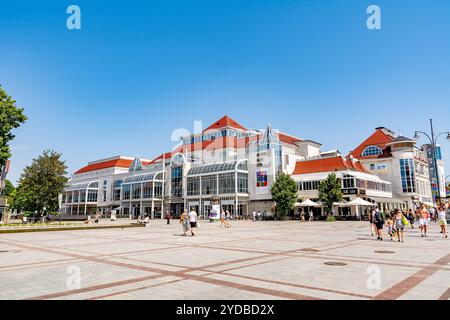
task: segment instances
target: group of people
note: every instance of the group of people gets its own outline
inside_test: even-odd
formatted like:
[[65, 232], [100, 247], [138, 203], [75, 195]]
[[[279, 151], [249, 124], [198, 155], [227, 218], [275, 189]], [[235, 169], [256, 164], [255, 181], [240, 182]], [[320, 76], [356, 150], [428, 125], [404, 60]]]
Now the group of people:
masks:
[[[308, 217], [308, 221], [311, 222], [314, 220], [314, 215], [312, 209], [310, 212], [309, 210]], [[300, 213], [301, 218], [301, 222], [306, 222], [306, 213], [302, 210]]]
[[188, 231], [190, 231], [192, 236], [195, 236], [197, 227], [198, 227], [198, 217], [197, 212], [193, 209], [188, 213], [187, 209], [185, 209], [180, 217], [179, 223], [182, 225], [183, 232], [183, 236], [186, 236]]
[[223, 208], [220, 213], [220, 226], [225, 226], [226, 228], [230, 228], [231, 226], [230, 222], [232, 218], [230, 212], [228, 210], [224, 211]]
[[439, 207], [438, 209], [428, 210], [424, 204], [421, 204], [414, 213], [410, 208], [407, 212], [404, 212], [400, 209], [396, 209], [386, 216], [381, 211], [379, 207], [376, 207], [369, 215], [369, 220], [371, 228], [371, 233], [373, 237], [376, 233], [377, 240], [383, 241], [383, 230], [385, 226], [392, 242], [395, 236], [398, 242], [404, 242], [404, 233], [405, 227], [409, 226], [412, 229], [414, 229], [414, 224], [416, 220], [419, 220], [419, 225], [421, 237], [427, 237], [428, 226], [432, 221], [439, 222], [442, 236], [446, 239], [448, 237], [446, 216], [448, 209], [448, 205]]

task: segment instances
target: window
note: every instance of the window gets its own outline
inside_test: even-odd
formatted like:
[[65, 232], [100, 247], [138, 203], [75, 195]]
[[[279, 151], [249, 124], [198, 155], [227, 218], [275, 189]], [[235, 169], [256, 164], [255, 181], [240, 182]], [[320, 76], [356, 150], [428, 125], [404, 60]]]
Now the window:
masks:
[[141, 184], [139, 183], [135, 184], [132, 184], [132, 199], [140, 199], [141, 197]]
[[370, 164], [370, 170], [373, 171], [375, 170], [375, 164]]
[[416, 192], [415, 180], [414, 165], [413, 159], [400, 159], [400, 169], [402, 185], [402, 189], [404, 193], [412, 193]]
[[88, 190], [87, 197], [87, 202], [97, 202], [97, 200], [98, 190]]
[[193, 195], [199, 195], [200, 193], [200, 178], [198, 177], [188, 177], [187, 180], [187, 194], [188, 196]]
[[215, 175], [209, 175], [207, 176], [202, 176], [201, 179], [202, 191], [202, 195], [216, 194], [217, 192], [217, 176]]
[[383, 151], [380, 147], [376, 146], [369, 146], [365, 148], [362, 153], [361, 156], [365, 157], [368, 156], [379, 155], [383, 153]]
[[355, 178], [353, 176], [345, 174], [343, 177], [342, 184], [342, 188], [344, 189], [348, 189], [355, 188]]
[[123, 188], [123, 199], [125, 200], [129, 200], [130, 198], [131, 188], [132, 187], [128, 184], [122, 186]]
[[237, 181], [238, 193], [248, 193], [248, 174], [246, 173], [238, 172], [238, 173]]
[[152, 183], [150, 182], [147, 182], [143, 183], [143, 198], [145, 198], [147, 199], [152, 197]]
[[234, 173], [226, 173], [222, 174], [219, 174], [219, 194], [235, 193], [235, 177]]
[[183, 173], [183, 167], [181, 166], [175, 166], [177, 167], [172, 167], [171, 172], [171, 192], [172, 196], [179, 197], [183, 196], [182, 195], [182, 191]]

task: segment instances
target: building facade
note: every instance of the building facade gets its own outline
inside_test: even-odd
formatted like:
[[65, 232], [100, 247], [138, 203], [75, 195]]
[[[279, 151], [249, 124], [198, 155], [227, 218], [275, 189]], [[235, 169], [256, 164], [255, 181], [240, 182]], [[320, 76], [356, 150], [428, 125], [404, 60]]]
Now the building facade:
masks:
[[392, 131], [383, 127], [375, 128], [375, 132], [365, 140], [356, 148], [350, 152], [350, 156], [358, 159], [367, 171], [379, 177], [384, 180], [391, 182], [393, 197], [407, 202], [410, 208], [415, 208], [422, 202], [431, 203], [433, 201], [430, 177], [429, 159], [425, 150], [416, 146], [416, 141], [412, 139], [402, 136], [398, 136]]
[[114, 210], [120, 215], [135, 218], [146, 215], [155, 218], [161, 218], [168, 213], [176, 217], [185, 209], [195, 209], [201, 217], [207, 217], [213, 204], [218, 204], [236, 217], [244, 217], [254, 210], [273, 214], [275, 207], [270, 190], [276, 178], [282, 172], [292, 175], [299, 185], [299, 201], [317, 198], [317, 184], [332, 172], [336, 172], [342, 183], [342, 189], [347, 200], [358, 197], [390, 207], [399, 206], [414, 200], [431, 201], [431, 190], [427, 160], [423, 151], [416, 148], [414, 141], [403, 137], [395, 137], [388, 129], [380, 128], [348, 156], [344, 157], [337, 151], [322, 152], [320, 143], [290, 135], [274, 129], [269, 125], [263, 130], [247, 129], [226, 115], [205, 129], [182, 137], [179, 144], [170, 152], [164, 153], [151, 160], [120, 156], [94, 161], [74, 173], [62, 195], [61, 212], [69, 216], [83, 216], [100, 211], [107, 215]]

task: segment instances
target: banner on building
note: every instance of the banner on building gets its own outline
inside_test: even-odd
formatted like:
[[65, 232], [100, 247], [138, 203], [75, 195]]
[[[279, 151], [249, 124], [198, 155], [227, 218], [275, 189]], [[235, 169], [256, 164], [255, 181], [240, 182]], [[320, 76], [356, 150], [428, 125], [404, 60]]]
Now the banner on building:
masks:
[[268, 182], [268, 170], [266, 169], [260, 169], [256, 171], [256, 194], [267, 194], [269, 193]]

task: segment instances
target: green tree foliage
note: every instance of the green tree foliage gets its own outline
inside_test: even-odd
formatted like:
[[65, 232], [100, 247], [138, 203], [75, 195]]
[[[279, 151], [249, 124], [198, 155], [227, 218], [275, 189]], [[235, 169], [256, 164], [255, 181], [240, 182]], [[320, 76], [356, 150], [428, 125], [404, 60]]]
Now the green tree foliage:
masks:
[[274, 184], [272, 185], [271, 190], [273, 200], [276, 202], [276, 208], [277, 214], [280, 219], [285, 219], [288, 214], [293, 208], [297, 200], [298, 187], [296, 182], [292, 179], [290, 175], [283, 173], [281, 173], [277, 178]]
[[3, 192], [4, 192], [4, 195], [8, 197], [9, 196], [14, 193], [15, 189], [14, 185], [12, 184], [10, 180], [5, 180], [5, 184]]
[[318, 189], [318, 193], [319, 199], [323, 204], [325, 212], [328, 214], [332, 213], [333, 202], [341, 202], [342, 200], [341, 181], [337, 178], [335, 172], [330, 173], [326, 179], [320, 182]]
[[18, 200], [25, 210], [37, 211], [39, 216], [43, 214], [44, 206], [48, 212], [55, 212], [58, 208], [58, 196], [63, 190], [68, 180], [65, 175], [67, 175], [65, 161], [61, 161], [61, 154], [51, 150], [45, 150], [42, 155], [35, 159], [30, 166], [26, 167], [20, 177], [17, 196]]
[[19, 127], [23, 123], [28, 119], [23, 113], [23, 109], [16, 106], [16, 101], [12, 99], [0, 85], [0, 166], [5, 164], [7, 159], [11, 157], [9, 142], [16, 137], [12, 134], [12, 130]]

